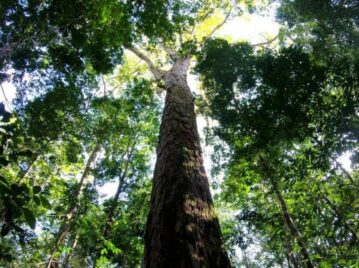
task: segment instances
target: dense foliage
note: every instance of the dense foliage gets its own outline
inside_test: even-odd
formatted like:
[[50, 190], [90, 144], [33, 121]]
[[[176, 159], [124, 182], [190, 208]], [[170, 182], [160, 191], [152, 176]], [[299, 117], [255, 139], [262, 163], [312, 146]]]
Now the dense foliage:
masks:
[[[16, 88], [16, 96], [12, 102], [12, 110], [0, 104], [0, 267], [140, 267], [142, 261], [144, 228], [149, 204], [154, 153], [158, 134], [161, 97], [156, 95], [161, 84], [148, 78], [149, 71], [155, 74], [153, 63], [166, 69], [179, 55], [198, 60], [194, 71], [199, 75], [203, 96], [197, 96], [198, 110], [215, 122], [207, 131], [207, 144], [214, 148], [212, 176], [224, 177], [214, 185], [224, 239], [234, 267], [359, 267], [359, 261], [359, 139], [359, 3], [352, 0], [328, 1], [293, 0], [261, 1], [211, 1], [147, 0], [141, 1], [65, 0], [4, 0], [0, 5], [0, 83], [11, 82]], [[212, 36], [230, 17], [262, 11], [272, 2], [277, 6], [277, 21], [281, 24], [280, 34], [267, 44], [258, 46], [245, 42], [234, 43]], [[150, 66], [143, 65], [125, 53], [126, 48], [132, 51]], [[140, 46], [149, 52], [148, 57], [133, 49]], [[349, 168], [343, 164], [343, 157], [351, 164]]]
[[[208, 40], [198, 56], [197, 71], [201, 74], [206, 97], [202, 105], [205, 112], [218, 121], [219, 125], [209, 131], [209, 141], [222, 152], [214, 155], [217, 160], [225, 158], [216, 169], [226, 169], [220, 199], [237, 212], [230, 226], [234, 238], [229, 241], [240, 248], [243, 254], [243, 263], [248, 267], [271, 267], [275, 265], [286, 265], [290, 267], [354, 267], [358, 265], [358, 188], [358, 95], [359, 62], [358, 51], [353, 47], [357, 37], [357, 19], [349, 4], [347, 10], [339, 4], [328, 4], [318, 0], [318, 5], [326, 5], [332, 12], [322, 13], [306, 1], [286, 1], [280, 8], [280, 18], [288, 21], [289, 31], [295, 44], [289, 45], [282, 39], [283, 46], [278, 50], [263, 49], [255, 50], [247, 43], [230, 44], [224, 40], [216, 39]], [[338, 159], [343, 155], [350, 155], [351, 171], [346, 170]], [[336, 13], [342, 14], [339, 20], [331, 20]], [[309, 40], [304, 41], [302, 36], [310, 36]], [[313, 27], [302, 27], [311, 23]], [[257, 249], [252, 244], [259, 244]]]

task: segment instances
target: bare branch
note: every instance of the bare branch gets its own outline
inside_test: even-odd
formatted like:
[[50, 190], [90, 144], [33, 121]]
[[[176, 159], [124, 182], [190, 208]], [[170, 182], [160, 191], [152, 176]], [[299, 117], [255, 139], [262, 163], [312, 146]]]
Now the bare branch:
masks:
[[[202, 22], [204, 21], [213, 13], [215, 9], [213, 8], [209, 10], [205, 14], [202, 16], [203, 17], [198, 20]], [[191, 31], [190, 32], [190, 33], [192, 36], [195, 30], [195, 28], [197, 24], [195, 23], [192, 27]]]
[[108, 95], [107, 94], [107, 91], [106, 82], [103, 76], [101, 78], [103, 84], [104, 90], [104, 96]]
[[274, 37], [272, 38], [267, 41], [255, 44], [251, 44], [251, 46], [255, 47], [260, 46], [264, 46], [269, 45], [274, 42], [274, 41], [278, 39], [279, 35], [279, 33]]
[[128, 47], [127, 49], [134, 53], [134, 54], [147, 63], [150, 69], [156, 80], [161, 80], [164, 74], [163, 71], [156, 67], [149, 57], [136, 48], [134, 47]]
[[208, 36], [209, 37], [213, 36], [228, 20], [229, 19], [233, 9], [233, 5], [231, 5], [231, 6], [225, 17], [222, 22], [217, 25], [211, 32]]
[[8, 108], [10, 111], [11, 112], [13, 111], [12, 106], [7, 97], [5, 93], [5, 91], [2, 84], [0, 84], [1, 89], [5, 102], [8, 107]]

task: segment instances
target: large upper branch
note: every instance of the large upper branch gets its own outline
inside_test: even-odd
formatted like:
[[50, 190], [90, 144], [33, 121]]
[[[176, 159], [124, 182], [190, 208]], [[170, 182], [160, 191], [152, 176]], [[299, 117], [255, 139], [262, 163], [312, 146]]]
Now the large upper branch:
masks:
[[233, 5], [231, 5], [231, 6], [225, 17], [222, 22], [217, 25], [210, 33], [208, 36], [209, 37], [213, 36], [228, 20], [229, 19], [233, 9]]
[[128, 47], [127, 49], [134, 53], [134, 54], [147, 63], [150, 69], [156, 80], [161, 80], [163, 76], [164, 72], [155, 66], [151, 59], [146, 55], [138, 49], [134, 47]]

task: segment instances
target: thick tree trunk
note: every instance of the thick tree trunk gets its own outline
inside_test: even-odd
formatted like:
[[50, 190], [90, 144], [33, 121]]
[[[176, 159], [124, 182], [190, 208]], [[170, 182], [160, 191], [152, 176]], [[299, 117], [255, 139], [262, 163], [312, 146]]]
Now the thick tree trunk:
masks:
[[203, 163], [192, 95], [188, 86], [186, 76], [189, 65], [189, 59], [178, 59], [174, 64], [171, 70], [167, 72], [164, 79], [167, 93], [160, 131], [159, 142], [157, 150], [157, 160], [154, 175], [150, 209], [146, 227], [143, 267], [148, 268], [198, 268], [202, 267], [211, 268], [225, 268], [231, 266], [223, 244], [219, 223], [213, 207], [213, 203]]

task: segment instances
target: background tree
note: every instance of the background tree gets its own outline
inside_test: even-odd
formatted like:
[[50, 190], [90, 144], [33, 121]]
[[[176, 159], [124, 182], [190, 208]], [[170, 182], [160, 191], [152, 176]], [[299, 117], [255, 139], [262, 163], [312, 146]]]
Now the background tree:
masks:
[[[287, 46], [277, 52], [266, 50], [255, 51], [247, 44], [230, 44], [222, 40], [209, 40], [200, 55], [197, 69], [202, 75], [206, 96], [207, 112], [219, 122], [220, 126], [213, 129], [212, 140], [220, 149], [219, 138], [227, 143], [228, 149], [224, 147], [222, 156], [228, 156], [222, 198], [238, 209], [238, 225], [242, 234], [249, 233], [238, 245], [245, 250], [254, 241], [258, 241], [262, 248], [260, 253], [268, 251], [271, 257], [262, 264], [271, 267], [274, 263], [297, 267], [319, 265], [323, 267], [356, 265], [357, 220], [352, 209], [357, 205], [356, 148], [358, 83], [357, 56], [352, 46], [355, 35], [355, 29], [345, 43], [340, 43], [341, 49], [346, 52], [339, 55], [335, 45], [341, 30], [321, 16], [314, 28], [300, 28], [302, 36], [323, 27], [329, 27], [333, 44], [325, 48], [326, 56], [321, 55], [318, 44], [329, 36], [318, 34], [311, 40], [299, 39], [299, 44], [305, 44], [309, 47]], [[303, 23], [304, 13], [314, 7], [294, 1], [284, 3], [279, 11], [286, 12], [287, 6]], [[346, 171], [337, 159], [348, 150], [352, 155], [352, 171]], [[341, 18], [349, 29], [355, 26], [355, 18]], [[298, 31], [298, 24], [293, 23], [290, 31]], [[320, 15], [312, 11], [310, 20]], [[333, 3], [332, 9], [342, 9]]]

